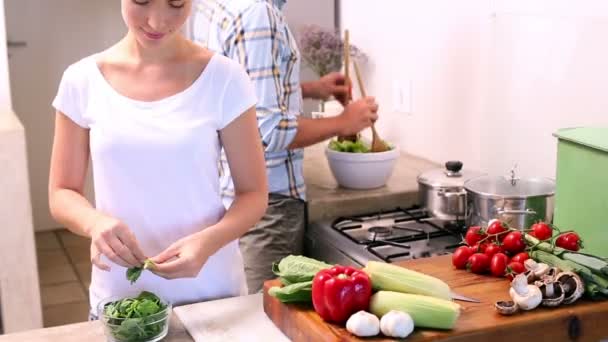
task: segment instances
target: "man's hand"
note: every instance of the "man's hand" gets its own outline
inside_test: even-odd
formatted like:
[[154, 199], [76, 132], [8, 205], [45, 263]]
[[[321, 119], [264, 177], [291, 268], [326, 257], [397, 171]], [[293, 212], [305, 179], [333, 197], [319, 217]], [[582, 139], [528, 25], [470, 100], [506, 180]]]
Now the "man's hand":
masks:
[[322, 100], [326, 100], [332, 95], [341, 103], [345, 105], [347, 95], [350, 91], [348, 86], [345, 83], [345, 79], [344, 75], [338, 72], [332, 72], [322, 77], [316, 81], [303, 84], [303, 88], [304, 96]]
[[378, 106], [375, 101], [375, 97], [366, 97], [352, 102], [347, 105], [342, 113], [338, 116], [338, 120], [340, 120], [340, 136], [348, 136], [356, 134], [366, 128], [370, 127], [378, 118], [377, 112], [378, 110]]

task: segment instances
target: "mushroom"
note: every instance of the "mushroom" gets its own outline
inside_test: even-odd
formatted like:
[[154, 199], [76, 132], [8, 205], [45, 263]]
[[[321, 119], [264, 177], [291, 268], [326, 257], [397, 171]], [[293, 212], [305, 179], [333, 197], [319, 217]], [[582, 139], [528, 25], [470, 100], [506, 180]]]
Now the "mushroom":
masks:
[[539, 288], [543, 297], [542, 302], [542, 306], [553, 307], [560, 305], [563, 301], [565, 297], [565, 292], [560, 282], [548, 282], [542, 284]]
[[559, 268], [555, 267], [550, 267], [546, 274], [540, 277], [544, 282], [550, 281], [554, 281], [556, 277], [561, 271]]
[[562, 304], [569, 304], [573, 303], [577, 300], [583, 295], [584, 291], [584, 284], [582, 280], [576, 273], [572, 272], [561, 272], [556, 277], [556, 281], [560, 283], [564, 291], [565, 297]]
[[[532, 259], [528, 259], [524, 261], [524, 265], [527, 270], [532, 272], [534, 274], [534, 278], [537, 279], [541, 278], [549, 272], [551, 268], [550, 266], [544, 263], [538, 263]], [[529, 283], [530, 281], [530, 277], [528, 277]]]
[[511, 301], [497, 301], [495, 304], [495, 308], [500, 314], [505, 315], [511, 315], [515, 314], [518, 310], [519, 308], [515, 302]]
[[[528, 283], [530, 284], [540, 282], [538, 281], [535, 282], [536, 278], [534, 271], [530, 270], [527, 271], [523, 273], [526, 277]], [[539, 286], [538, 284], [537, 286]]]
[[517, 305], [517, 306], [523, 310], [531, 310], [535, 308], [541, 304], [542, 300], [542, 294], [540, 290], [537, 286], [528, 284], [526, 274], [518, 274], [514, 279], [511, 284], [511, 289], [508, 291], [512, 299]]

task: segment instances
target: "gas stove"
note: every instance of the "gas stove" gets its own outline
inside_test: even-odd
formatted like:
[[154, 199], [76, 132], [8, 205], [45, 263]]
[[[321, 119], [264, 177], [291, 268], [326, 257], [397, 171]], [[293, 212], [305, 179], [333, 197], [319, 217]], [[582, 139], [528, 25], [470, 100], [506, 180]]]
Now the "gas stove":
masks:
[[390, 263], [400, 261], [448, 254], [454, 251], [462, 240], [465, 225], [454, 222], [446, 222], [429, 216], [425, 210], [416, 207], [408, 209], [395, 208], [395, 210], [348, 217], [342, 217], [332, 220], [309, 223], [305, 239], [305, 247], [306, 255], [329, 263], [353, 266], [364, 266], [369, 260], [382, 261]]

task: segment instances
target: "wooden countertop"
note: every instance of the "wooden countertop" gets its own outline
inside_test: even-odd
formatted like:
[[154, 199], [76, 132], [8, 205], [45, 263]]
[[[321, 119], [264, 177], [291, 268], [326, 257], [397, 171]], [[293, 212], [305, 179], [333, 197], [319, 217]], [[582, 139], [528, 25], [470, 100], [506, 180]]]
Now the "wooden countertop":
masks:
[[[479, 299], [482, 303], [456, 302], [462, 306], [461, 314], [453, 330], [447, 331], [418, 329], [406, 340], [411, 341], [447, 340], [452, 341], [528, 341], [533, 339], [539, 341], [566, 341], [571, 340], [596, 342], [608, 338], [608, 301], [596, 302], [581, 300], [572, 305], [555, 308], [542, 308], [509, 316], [498, 315], [493, 306], [496, 301], [509, 299], [508, 291], [510, 284], [506, 279], [479, 275], [456, 269], [451, 265], [451, 256], [444, 256], [400, 262], [398, 265], [434, 276], [447, 282], [454, 291], [466, 296]], [[265, 311], [272, 321], [293, 341], [363, 341], [348, 333], [343, 327], [323, 322], [310, 306], [284, 304], [267, 294], [267, 288], [281, 283], [277, 280], [265, 283], [264, 304]], [[364, 341], [391, 341], [384, 338], [369, 338]]]

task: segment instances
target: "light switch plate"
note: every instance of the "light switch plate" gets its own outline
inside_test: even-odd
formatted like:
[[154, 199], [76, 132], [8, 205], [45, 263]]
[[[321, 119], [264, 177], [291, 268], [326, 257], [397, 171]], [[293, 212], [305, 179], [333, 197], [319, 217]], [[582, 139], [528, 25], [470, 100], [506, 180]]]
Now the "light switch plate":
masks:
[[403, 80], [399, 81], [393, 81], [393, 94], [392, 96], [393, 100], [393, 112], [400, 113], [406, 115], [412, 115], [412, 82], [409, 80]]

